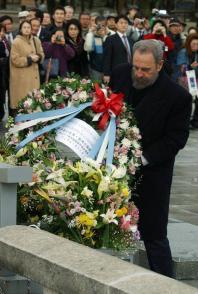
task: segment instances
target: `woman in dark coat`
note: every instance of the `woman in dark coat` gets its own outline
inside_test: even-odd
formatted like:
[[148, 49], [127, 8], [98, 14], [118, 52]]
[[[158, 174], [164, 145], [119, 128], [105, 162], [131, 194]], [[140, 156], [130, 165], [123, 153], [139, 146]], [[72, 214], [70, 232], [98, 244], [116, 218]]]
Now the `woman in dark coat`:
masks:
[[74, 72], [74, 73], [78, 74], [82, 77], [87, 77], [88, 75], [88, 63], [87, 54], [85, 50], [84, 49], [84, 40], [81, 36], [81, 27], [79, 21], [75, 19], [71, 19], [71, 20], [67, 22], [66, 35], [66, 43], [70, 45], [73, 49], [75, 52], [75, 56], [70, 60], [68, 64], [69, 70], [70, 73]]

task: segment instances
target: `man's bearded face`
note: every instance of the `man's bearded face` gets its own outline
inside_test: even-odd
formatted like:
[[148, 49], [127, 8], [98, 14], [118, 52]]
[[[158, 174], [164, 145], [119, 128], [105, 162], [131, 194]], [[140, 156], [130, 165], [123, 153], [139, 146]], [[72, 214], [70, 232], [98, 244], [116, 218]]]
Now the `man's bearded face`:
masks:
[[137, 50], [136, 50], [133, 56], [133, 67], [132, 71], [133, 87], [137, 89], [143, 89], [153, 84], [157, 79], [163, 63], [158, 64], [157, 65], [152, 53], [148, 52], [149, 53], [142, 53]]

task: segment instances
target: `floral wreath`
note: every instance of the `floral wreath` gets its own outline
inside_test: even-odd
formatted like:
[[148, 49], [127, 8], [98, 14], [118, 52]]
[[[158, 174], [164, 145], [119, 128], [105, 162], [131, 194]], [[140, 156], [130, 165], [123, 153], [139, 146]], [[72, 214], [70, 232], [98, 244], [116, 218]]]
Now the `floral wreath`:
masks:
[[[33, 178], [31, 183], [23, 184], [18, 187], [18, 221], [22, 223], [35, 224], [43, 229], [97, 249], [103, 247], [119, 249], [131, 248], [140, 237], [137, 227], [139, 216], [138, 210], [131, 200], [136, 182], [135, 175], [141, 164], [141, 150], [140, 141], [141, 137], [132, 110], [122, 102], [123, 95], [110, 93], [108, 89], [101, 89], [98, 85], [94, 85], [91, 80], [81, 79], [77, 76], [69, 78], [59, 78], [30, 93], [19, 103], [18, 113], [15, 126], [12, 118], [8, 118], [8, 131], [4, 140], [0, 144], [1, 153], [0, 160], [14, 165], [29, 165], [33, 167]], [[51, 116], [49, 122], [42, 117], [38, 120], [37, 115], [42, 115], [60, 113], [73, 108], [83, 110], [77, 112], [78, 118], [87, 122], [97, 130], [102, 129], [105, 133], [110, 126], [111, 120], [115, 122], [116, 127], [111, 164], [105, 165], [108, 155], [106, 150], [102, 162], [98, 162], [94, 156], [73, 162], [68, 158], [63, 158], [57, 147], [56, 136], [56, 130], [51, 126], [58, 123], [64, 118], [67, 122], [68, 114], [63, 118]], [[110, 137], [107, 145], [113, 145]], [[25, 117], [27, 122], [20, 122]], [[37, 120], [37, 123], [29, 124]], [[108, 130], [111, 136], [112, 130]], [[90, 106], [84, 108], [85, 104]], [[98, 148], [95, 153], [99, 152]]]

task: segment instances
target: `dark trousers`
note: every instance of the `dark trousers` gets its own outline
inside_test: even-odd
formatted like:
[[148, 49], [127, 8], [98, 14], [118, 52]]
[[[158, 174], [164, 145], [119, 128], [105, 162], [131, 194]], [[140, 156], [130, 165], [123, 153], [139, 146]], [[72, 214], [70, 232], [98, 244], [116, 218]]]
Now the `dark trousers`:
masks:
[[172, 278], [173, 277], [172, 258], [171, 252], [168, 239], [166, 237], [165, 239], [159, 240], [144, 240], [144, 242], [147, 254], [149, 265], [151, 270], [158, 273]]

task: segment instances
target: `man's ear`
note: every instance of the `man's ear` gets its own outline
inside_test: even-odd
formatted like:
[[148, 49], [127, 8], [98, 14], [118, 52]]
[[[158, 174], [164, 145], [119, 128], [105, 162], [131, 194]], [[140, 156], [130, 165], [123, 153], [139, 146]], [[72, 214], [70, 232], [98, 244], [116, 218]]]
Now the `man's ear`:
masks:
[[161, 60], [157, 65], [157, 69], [158, 73], [162, 68], [164, 63], [164, 60]]

